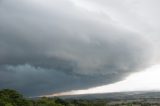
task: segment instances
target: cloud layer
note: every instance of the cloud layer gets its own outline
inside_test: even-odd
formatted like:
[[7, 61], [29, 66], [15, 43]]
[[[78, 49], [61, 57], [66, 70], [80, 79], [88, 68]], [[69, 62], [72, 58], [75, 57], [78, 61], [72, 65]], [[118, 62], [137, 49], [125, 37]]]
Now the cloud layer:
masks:
[[[135, 0], [131, 2], [123, 1], [125, 2], [119, 2], [115, 0], [112, 2], [108, 0], [93, 0], [95, 1], [87, 0], [83, 1], [83, 0], [28, 0], [27, 1], [17, 0], [12, 1], [8, 0], [2, 0], [0, 3], [0, 88], [14, 88], [19, 90], [29, 96], [32, 96], [76, 89], [82, 89], [110, 83], [121, 80], [127, 75], [136, 71], [139, 71], [158, 61], [159, 56], [157, 55], [159, 50], [157, 50], [159, 44], [157, 34], [160, 33], [156, 29], [158, 25], [158, 21], [154, 22], [149, 21], [147, 13], [143, 12], [147, 5], [148, 0], [145, 5]], [[144, 14], [140, 16], [137, 10], [141, 10]], [[155, 14], [153, 14], [152, 19], [154, 18]]]

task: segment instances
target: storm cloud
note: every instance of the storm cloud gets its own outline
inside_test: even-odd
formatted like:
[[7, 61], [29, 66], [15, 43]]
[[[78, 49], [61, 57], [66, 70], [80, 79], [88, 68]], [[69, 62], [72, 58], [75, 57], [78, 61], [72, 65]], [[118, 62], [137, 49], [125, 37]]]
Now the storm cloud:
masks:
[[[0, 3], [0, 88], [13, 88], [22, 92], [27, 96], [34, 96], [70, 90], [82, 89], [115, 82], [121, 80], [131, 73], [142, 70], [147, 67], [158, 62], [159, 61], [158, 48], [160, 40], [158, 36], [159, 32], [156, 28], [160, 25], [156, 14], [153, 13], [154, 9], [147, 14], [145, 10], [150, 3], [149, 0], [138, 2], [138, 0], [124, 1], [113, 0], [112, 2], [109, 0], [34, 0], [28, 0], [24, 1], [20, 0], [1, 0]], [[153, 5], [159, 2], [154, 0]], [[143, 4], [144, 1], [147, 5]]]

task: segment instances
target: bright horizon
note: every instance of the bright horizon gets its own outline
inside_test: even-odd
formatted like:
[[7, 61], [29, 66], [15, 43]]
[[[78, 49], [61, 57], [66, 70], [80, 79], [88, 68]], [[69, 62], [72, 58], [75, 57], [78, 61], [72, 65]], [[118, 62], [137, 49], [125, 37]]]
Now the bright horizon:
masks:
[[73, 90], [68, 92], [54, 93], [56, 94], [46, 95], [42, 95], [48, 97], [58, 96], [73, 95], [90, 94], [107, 93], [125, 92], [140, 91], [160, 91], [160, 65], [154, 65], [142, 71], [134, 73], [130, 75], [123, 80], [118, 82], [116, 82], [112, 84], [105, 85], [91, 88], [87, 89], [79, 90]]

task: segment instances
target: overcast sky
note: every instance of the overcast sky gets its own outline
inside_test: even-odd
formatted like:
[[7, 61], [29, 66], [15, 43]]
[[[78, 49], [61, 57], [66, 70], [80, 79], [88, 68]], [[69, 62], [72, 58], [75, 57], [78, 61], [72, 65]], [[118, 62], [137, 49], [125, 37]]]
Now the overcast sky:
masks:
[[155, 64], [159, 64], [160, 60], [160, 29], [160, 1], [158, 0], [0, 0], [0, 88], [11, 88], [19, 90], [27, 96], [35, 96], [48, 94], [58, 92], [62, 92], [70, 90], [83, 89], [109, 84], [122, 80], [132, 73], [143, 70]]

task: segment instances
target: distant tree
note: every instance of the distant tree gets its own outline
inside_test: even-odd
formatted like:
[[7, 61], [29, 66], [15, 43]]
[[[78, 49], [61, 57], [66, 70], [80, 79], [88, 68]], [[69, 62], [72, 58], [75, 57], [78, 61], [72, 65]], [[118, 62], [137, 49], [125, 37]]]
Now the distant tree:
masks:
[[62, 99], [58, 98], [54, 98], [55, 103], [65, 105], [63, 106], [68, 106], [69, 103]]

